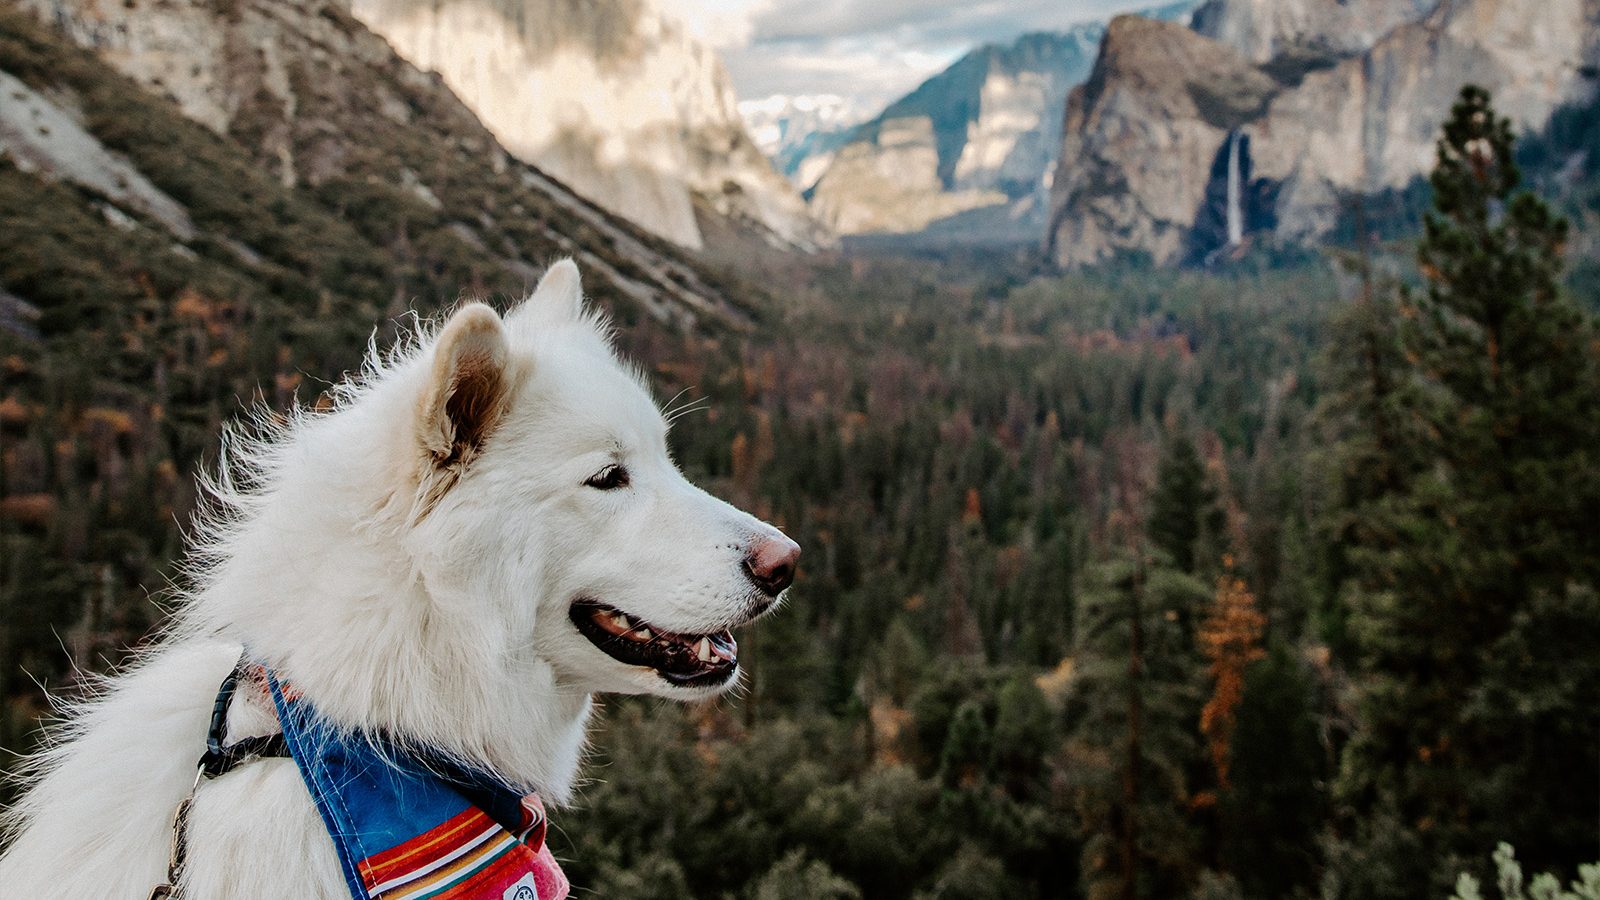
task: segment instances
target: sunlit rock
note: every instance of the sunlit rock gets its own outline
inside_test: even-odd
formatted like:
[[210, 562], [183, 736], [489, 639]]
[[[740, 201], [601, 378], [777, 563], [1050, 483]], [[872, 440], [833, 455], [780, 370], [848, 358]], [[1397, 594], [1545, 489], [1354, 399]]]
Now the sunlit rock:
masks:
[[417, 67], [438, 73], [512, 153], [535, 164], [594, 201], [650, 231], [690, 248], [702, 245], [696, 202], [769, 233], [778, 242], [807, 249], [830, 242], [829, 235], [812, 220], [796, 190], [775, 172], [746, 133], [727, 74], [715, 52], [660, 6], [648, 0], [570, 0], [561, 3], [526, 0], [350, 0], [351, 12]]

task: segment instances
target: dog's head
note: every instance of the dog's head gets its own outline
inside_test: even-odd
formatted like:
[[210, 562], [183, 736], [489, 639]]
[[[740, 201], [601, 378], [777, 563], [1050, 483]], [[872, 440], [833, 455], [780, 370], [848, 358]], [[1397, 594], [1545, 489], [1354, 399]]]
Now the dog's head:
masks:
[[517, 635], [566, 682], [584, 690], [655, 694], [684, 700], [711, 695], [736, 683], [738, 649], [729, 630], [752, 620], [778, 603], [793, 577], [800, 548], [775, 528], [697, 489], [678, 471], [666, 448], [667, 423], [636, 373], [617, 361], [602, 323], [584, 311], [577, 267], [568, 260], [552, 267], [531, 297], [502, 317], [482, 304], [466, 305], [449, 318], [420, 362], [428, 367], [415, 411], [415, 497], [408, 540], [432, 595], [463, 604]]

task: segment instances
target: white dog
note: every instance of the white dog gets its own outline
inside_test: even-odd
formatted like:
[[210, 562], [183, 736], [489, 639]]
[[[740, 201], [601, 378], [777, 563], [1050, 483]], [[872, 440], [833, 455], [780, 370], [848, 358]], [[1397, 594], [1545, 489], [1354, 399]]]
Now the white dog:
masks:
[[[603, 322], [583, 308], [577, 267], [568, 260], [552, 266], [532, 296], [503, 318], [481, 303], [462, 306], [432, 336], [422, 336], [340, 391], [334, 412], [299, 414], [272, 439], [230, 439], [190, 565], [194, 584], [167, 639], [76, 713], [31, 765], [27, 791], [7, 816], [10, 845], [0, 863], [0, 891], [6, 898], [141, 899], [166, 876], [173, 810], [191, 789], [217, 688], [246, 647], [340, 727], [429, 746], [560, 804], [574, 791], [593, 692], [647, 693], [685, 701], [713, 696], [737, 681], [736, 647], [727, 631], [771, 609], [791, 580], [800, 548], [777, 530], [691, 486], [668, 458], [665, 421], [636, 374], [616, 360]], [[350, 897], [335, 849], [292, 759], [264, 757], [199, 785], [188, 817], [181, 896], [193, 900]], [[253, 696], [228, 712], [228, 739], [273, 732], [279, 725], [269, 699]]]

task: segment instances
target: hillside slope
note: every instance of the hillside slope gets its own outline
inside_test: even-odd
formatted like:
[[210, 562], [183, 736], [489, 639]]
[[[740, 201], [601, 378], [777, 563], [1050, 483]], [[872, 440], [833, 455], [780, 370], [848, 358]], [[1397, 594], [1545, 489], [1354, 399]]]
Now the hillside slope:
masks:
[[586, 268], [586, 291], [625, 325], [620, 340], [653, 365], [695, 356], [704, 336], [749, 328], [754, 311], [669, 246], [592, 206], [538, 170], [513, 160], [438, 79], [419, 72], [335, 4], [306, 0], [264, 0], [219, 11], [211, 4], [172, 2], [130, 9], [119, 3], [29, 4], [52, 24], [11, 3], [0, 4], [0, 487], [0, 694], [0, 746], [17, 748], [40, 698], [24, 671], [53, 686], [68, 676], [62, 646], [83, 671], [100, 669], [161, 615], [149, 597], [167, 580], [194, 497], [190, 473], [215, 448], [220, 425], [259, 399], [275, 410], [317, 399], [330, 376], [359, 367], [375, 324], [385, 344], [408, 309], [430, 315], [464, 295], [504, 302], [528, 289], [549, 261], [571, 254]]

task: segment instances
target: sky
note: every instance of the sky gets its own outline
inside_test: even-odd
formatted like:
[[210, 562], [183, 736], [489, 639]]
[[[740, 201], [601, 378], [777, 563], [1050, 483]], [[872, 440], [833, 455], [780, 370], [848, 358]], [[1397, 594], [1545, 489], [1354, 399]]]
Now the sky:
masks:
[[1010, 40], [1028, 31], [1060, 30], [1085, 21], [1103, 19], [1116, 12], [1153, 5], [1155, 0], [818, 0], [661, 0], [664, 6], [676, 7], [699, 33], [720, 50], [741, 100], [758, 100], [770, 96], [841, 95], [862, 109], [862, 118], [868, 117], [980, 43]]

